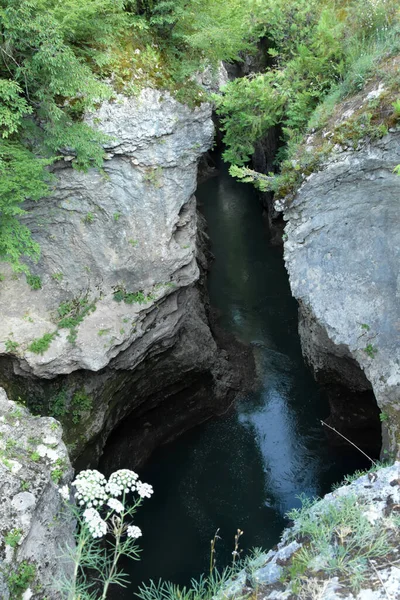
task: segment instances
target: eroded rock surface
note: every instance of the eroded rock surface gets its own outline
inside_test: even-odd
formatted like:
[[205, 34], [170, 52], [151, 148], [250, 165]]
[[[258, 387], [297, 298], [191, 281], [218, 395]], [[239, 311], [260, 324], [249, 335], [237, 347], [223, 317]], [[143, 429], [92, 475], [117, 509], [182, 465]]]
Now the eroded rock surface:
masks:
[[319, 171], [309, 176], [291, 203], [284, 207], [286, 225], [285, 259], [290, 278], [291, 290], [300, 303], [300, 330], [304, 354], [319, 376], [341, 382], [350, 389], [363, 392], [372, 389], [383, 416], [385, 428], [389, 433], [387, 444], [392, 452], [397, 452], [400, 427], [400, 297], [399, 277], [400, 255], [400, 178], [392, 172], [400, 161], [400, 132], [393, 132], [383, 138], [356, 151], [334, 152]]
[[[211, 334], [196, 284], [199, 277], [195, 196], [198, 158], [212, 145], [214, 131], [210, 105], [204, 104], [192, 110], [158, 90], [144, 90], [137, 99], [118, 96], [114, 101], [105, 103], [90, 118], [91, 123], [110, 136], [103, 173], [94, 170], [84, 174], [71, 168], [68, 157], [57, 165], [58, 182], [50, 198], [30, 207], [26, 220], [42, 250], [41, 260], [31, 271], [41, 278], [42, 289], [32, 290], [23, 276], [16, 278], [8, 270], [0, 289], [0, 381], [12, 397], [22, 396], [36, 410], [62, 418], [73, 455], [78, 455], [86, 443], [100, 436], [99, 446], [119, 420], [133, 409], [146, 405], [150, 409], [176, 391], [189, 388], [194, 380], [208, 378], [209, 395], [222, 398], [232, 386], [232, 377], [226, 355], [220, 353]], [[39, 348], [45, 334], [53, 336], [45, 348]], [[34, 351], [38, 341], [39, 353]]]
[[0, 387], [0, 477], [1, 499], [0, 522], [1, 541], [0, 556], [0, 597], [4, 600], [12, 600], [17, 597], [16, 592], [9, 582], [10, 575], [21, 570], [24, 564], [32, 567], [32, 576], [26, 583], [26, 589], [18, 591], [26, 594], [24, 598], [41, 599], [45, 597], [52, 600], [59, 598], [56, 588], [56, 582], [61, 582], [63, 576], [68, 574], [69, 567], [66, 559], [61, 558], [63, 545], [69, 543], [71, 547], [74, 542], [72, 521], [62, 514], [62, 501], [58, 490], [58, 486], [71, 482], [72, 470], [66, 448], [61, 438], [62, 432], [60, 424], [52, 418], [33, 417], [24, 407], [9, 400], [4, 390]]

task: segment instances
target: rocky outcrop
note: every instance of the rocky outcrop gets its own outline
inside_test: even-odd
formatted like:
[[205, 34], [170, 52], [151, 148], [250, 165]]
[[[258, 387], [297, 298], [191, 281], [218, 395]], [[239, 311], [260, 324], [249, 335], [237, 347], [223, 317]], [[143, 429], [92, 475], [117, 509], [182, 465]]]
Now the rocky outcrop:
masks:
[[[306, 179], [293, 201], [279, 204], [285, 213], [286, 224], [285, 258], [293, 294], [300, 303], [300, 330], [304, 354], [322, 383], [337, 383], [350, 391], [337, 421], [352, 422], [354, 430], [363, 426], [372, 416], [379, 427], [377, 403], [380, 409], [385, 432], [385, 446], [396, 455], [400, 436], [400, 350], [399, 339], [400, 305], [399, 299], [400, 231], [399, 211], [400, 179], [392, 170], [400, 161], [400, 132], [392, 130], [388, 135], [372, 143], [359, 144], [357, 149], [334, 147], [324, 164]], [[364, 400], [357, 405], [352, 402], [352, 392], [362, 392]], [[313, 135], [308, 141], [309, 151], [313, 151]]]
[[343, 486], [307, 508], [296, 513], [292, 527], [284, 530], [281, 541], [276, 548], [267, 553], [257, 552], [255, 557], [246, 561], [245, 568], [238, 572], [216, 596], [220, 599], [247, 598], [281, 600], [382, 600], [389, 598], [396, 600], [400, 599], [400, 572], [398, 556], [398, 509], [400, 501], [400, 481], [399, 476], [400, 462], [390, 466], [362, 476], [349, 485]]
[[69, 565], [66, 559], [61, 558], [63, 545], [68, 544], [72, 547], [74, 542], [72, 521], [62, 511], [62, 501], [57, 487], [71, 481], [72, 471], [66, 448], [61, 439], [62, 431], [60, 424], [52, 418], [35, 418], [21, 405], [8, 400], [4, 390], [0, 387], [0, 474], [1, 500], [0, 523], [1, 538], [0, 559], [0, 597], [5, 600], [20, 598], [40, 600], [45, 597], [52, 600], [58, 599], [57, 586], [68, 573]]
[[235, 386], [226, 355], [220, 353], [211, 334], [196, 284], [199, 278], [196, 241], [197, 221], [195, 198], [197, 163], [200, 156], [210, 148], [213, 138], [211, 107], [205, 103], [192, 110], [174, 100], [169, 94], [147, 89], [136, 98], [118, 96], [101, 106], [88, 120], [109, 137], [104, 171], [79, 172], [70, 167], [71, 155], [56, 165], [57, 184], [51, 197], [31, 207], [25, 220], [42, 249], [41, 261], [32, 267], [34, 290], [27, 283], [24, 276], [17, 277], [2, 267], [5, 276], [0, 288], [0, 380], [12, 398], [21, 397], [37, 412], [56, 415], [64, 422], [66, 438], [75, 457], [90, 440], [99, 450], [111, 429], [133, 409], [142, 413], [186, 389], [185, 401], [189, 403], [191, 386], [207, 380], [208, 395], [218, 402]]

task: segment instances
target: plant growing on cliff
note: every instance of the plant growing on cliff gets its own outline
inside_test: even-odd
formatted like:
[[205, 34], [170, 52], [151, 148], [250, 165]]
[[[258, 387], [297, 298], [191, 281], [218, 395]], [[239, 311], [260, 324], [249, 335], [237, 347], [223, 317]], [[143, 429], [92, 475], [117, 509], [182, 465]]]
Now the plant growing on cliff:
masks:
[[383, 527], [381, 521], [371, 523], [362, 512], [362, 507], [358, 504], [357, 497], [348, 495], [337, 499], [331, 503], [315, 502], [302, 498], [302, 509], [294, 509], [288, 513], [288, 517], [294, 520], [294, 527], [289, 531], [292, 539], [298, 538], [302, 540], [302, 547], [294, 556], [287, 574], [293, 584], [301, 582], [304, 573], [318, 564], [318, 568], [326, 573], [339, 576], [341, 581], [346, 581], [354, 591], [358, 591], [360, 587], [370, 570], [369, 560], [387, 556], [391, 549], [391, 529]]
[[[71, 491], [66, 485], [59, 490], [68, 511], [72, 512], [77, 521], [76, 546], [66, 548], [66, 556], [72, 561], [74, 568], [72, 580], [61, 581], [60, 590], [66, 600], [80, 600], [92, 598], [106, 600], [111, 585], [125, 586], [128, 580], [127, 574], [120, 568], [118, 562], [124, 556], [138, 561], [138, 548], [135, 541], [142, 535], [141, 529], [132, 523], [132, 516], [145, 498], [150, 498], [153, 492], [152, 487], [140, 481], [136, 473], [127, 469], [121, 469], [111, 474], [108, 480], [96, 470], [88, 470], [80, 472], [73, 483], [76, 506], [70, 502]], [[102, 542], [107, 535], [106, 547]], [[97, 582], [101, 586], [98, 593]]]
[[52, 333], [46, 333], [40, 338], [34, 340], [28, 345], [28, 350], [36, 354], [43, 354], [47, 351], [55, 337], [58, 335], [56, 331]]

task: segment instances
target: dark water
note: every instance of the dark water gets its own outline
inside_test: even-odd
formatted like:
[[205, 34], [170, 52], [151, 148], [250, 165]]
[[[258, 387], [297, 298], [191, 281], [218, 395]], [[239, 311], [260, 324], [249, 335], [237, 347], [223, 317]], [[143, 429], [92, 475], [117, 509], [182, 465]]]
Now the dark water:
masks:
[[242, 341], [252, 345], [257, 367], [258, 382], [254, 391], [240, 400], [233, 413], [192, 430], [175, 442], [158, 450], [140, 478], [152, 484], [156, 493], [138, 512], [137, 523], [142, 529], [142, 560], [131, 569], [133, 583], [129, 591], [117, 590], [113, 598], [128, 599], [141, 581], [164, 578], [183, 584], [208, 569], [210, 541], [218, 527], [222, 538], [218, 547], [217, 562], [221, 567], [230, 560], [236, 528], [244, 530], [241, 546], [245, 551], [257, 545], [269, 550], [277, 541], [285, 524], [285, 512], [299, 505], [298, 495], [317, 496], [325, 493], [347, 473], [366, 466], [362, 457], [351, 448], [340, 451], [329, 446], [319, 419], [327, 417], [329, 410], [302, 358], [297, 329], [297, 305], [291, 295], [280, 248], [271, 247], [260, 204], [252, 187], [235, 182], [222, 166], [221, 175], [200, 186], [197, 196], [207, 221], [215, 259], [209, 277], [209, 292], [212, 305], [221, 312], [220, 324]]

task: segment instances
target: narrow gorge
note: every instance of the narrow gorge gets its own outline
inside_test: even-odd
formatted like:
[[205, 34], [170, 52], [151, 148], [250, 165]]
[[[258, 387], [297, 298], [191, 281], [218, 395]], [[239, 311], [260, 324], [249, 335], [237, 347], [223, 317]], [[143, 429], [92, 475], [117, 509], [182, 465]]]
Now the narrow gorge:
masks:
[[[5, 0], [0, 88], [0, 450], [0, 598], [6, 600], [127, 600], [135, 595], [142, 600], [400, 600], [399, 538], [400, 290], [400, 134], [399, 7], [390, 0], [298, 0], [280, 1], [152, 0], [124, 1], [88, 0], [88, 4]], [[128, 575], [118, 577], [117, 563]]]

